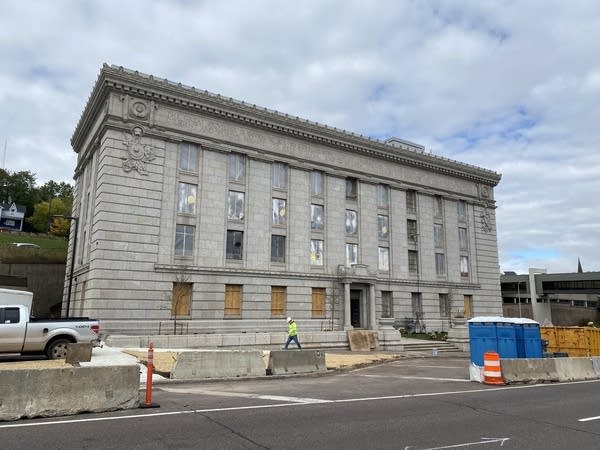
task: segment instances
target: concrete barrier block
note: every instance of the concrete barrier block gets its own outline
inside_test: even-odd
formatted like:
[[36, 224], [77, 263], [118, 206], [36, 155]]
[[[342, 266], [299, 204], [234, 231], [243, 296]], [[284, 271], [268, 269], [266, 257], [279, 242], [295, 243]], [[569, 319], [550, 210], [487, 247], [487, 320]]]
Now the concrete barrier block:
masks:
[[318, 350], [281, 350], [279, 351], [271, 351], [268, 366], [268, 373], [275, 375], [301, 373], [324, 372], [327, 370], [325, 359], [325, 352]]
[[594, 371], [599, 378], [600, 378], [600, 358], [596, 357], [592, 357], [591, 360], [592, 360], [592, 364]]
[[107, 366], [30, 369], [0, 369], [0, 420], [16, 420], [22, 418], [45, 417], [71, 415], [86, 412], [99, 412], [132, 408], [137, 407], [139, 400], [139, 369], [137, 365], [124, 365], [120, 366]]
[[350, 348], [351, 351], [369, 351], [374, 350], [378, 348], [377, 333], [372, 331], [360, 330], [348, 330], [347, 335]]
[[67, 352], [65, 362], [69, 364], [91, 361], [92, 351], [93, 346], [92, 343], [69, 343], [67, 346]]
[[263, 360], [263, 352], [259, 350], [201, 350], [180, 353], [171, 371], [170, 379], [189, 379], [222, 378], [257, 376], [264, 376], [266, 372]]
[[591, 358], [587, 357], [577, 357], [573, 358], [554, 358], [557, 373], [560, 381], [572, 381], [594, 379], [598, 377], [594, 369]]
[[559, 377], [556, 368], [554, 359], [518, 358], [520, 359], [501, 359], [501, 372], [505, 382], [509, 384], [519, 382], [534, 383], [546, 381], [559, 381]]

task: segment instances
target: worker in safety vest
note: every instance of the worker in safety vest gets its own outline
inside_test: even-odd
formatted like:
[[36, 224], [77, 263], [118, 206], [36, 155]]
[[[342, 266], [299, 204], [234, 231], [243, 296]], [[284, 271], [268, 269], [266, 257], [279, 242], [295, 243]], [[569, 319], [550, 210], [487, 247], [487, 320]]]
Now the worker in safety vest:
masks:
[[297, 332], [297, 325], [295, 321], [290, 317], [287, 318], [288, 328], [288, 335], [287, 340], [285, 344], [284, 349], [287, 350], [290, 343], [290, 342], [294, 341], [298, 348], [298, 350], [302, 348], [299, 342]]

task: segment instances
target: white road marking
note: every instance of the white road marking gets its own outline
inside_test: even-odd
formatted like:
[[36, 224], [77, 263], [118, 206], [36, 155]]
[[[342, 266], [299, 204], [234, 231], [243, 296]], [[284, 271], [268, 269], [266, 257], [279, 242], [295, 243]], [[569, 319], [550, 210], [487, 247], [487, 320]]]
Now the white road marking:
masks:
[[382, 378], [405, 379], [416, 379], [421, 380], [444, 381], [449, 381], [468, 382], [472, 382], [468, 379], [445, 378], [431, 377], [413, 376], [391, 375], [370, 375], [366, 374], [361, 376], [365, 377], [376, 378]]
[[109, 421], [114, 420], [125, 420], [187, 414], [198, 414], [214, 412], [241, 411], [245, 410], [262, 409], [285, 407], [291, 406], [296, 407], [327, 403], [331, 404], [402, 399], [476, 393], [492, 393], [501, 390], [508, 390], [542, 388], [548, 388], [574, 384], [595, 383], [600, 382], [600, 380], [585, 380], [587, 381], [566, 382], [558, 384], [545, 384], [531, 385], [509, 386], [480, 389], [450, 391], [429, 393], [396, 395], [392, 396], [372, 397], [356, 398], [332, 400], [317, 399], [312, 403], [308, 402], [300, 403], [296, 402], [292, 403], [285, 403], [266, 405], [256, 405], [221, 408], [215, 408], [154, 413], [139, 414], [135, 414], [124, 416], [116, 416], [78, 419], [74, 419], [8, 424], [4, 424], [0, 425], [0, 429], [7, 428], [15, 428], [52, 425], [77, 423]]
[[590, 417], [586, 418], [578, 419], [579, 422], [586, 422], [590, 421], [599, 420], [600, 418], [600, 416], [596, 416], [594, 417]]
[[187, 393], [229, 397], [250, 398], [272, 400], [286, 402], [309, 403], [327, 403], [332, 401], [329, 400], [283, 396], [269, 395], [263, 395], [251, 393], [224, 391], [216, 391], [199, 388], [194, 388], [190, 389], [186, 388], [177, 388], [161, 387], [161, 391], [176, 393]]
[[450, 445], [446, 446], [424, 449], [426, 450], [440, 450], [445, 449], [465, 447], [479, 445], [485, 445], [493, 443], [500, 443], [500, 446], [503, 446], [506, 441], [511, 438], [489, 438], [481, 437], [481, 441], [477, 441], [459, 444]]

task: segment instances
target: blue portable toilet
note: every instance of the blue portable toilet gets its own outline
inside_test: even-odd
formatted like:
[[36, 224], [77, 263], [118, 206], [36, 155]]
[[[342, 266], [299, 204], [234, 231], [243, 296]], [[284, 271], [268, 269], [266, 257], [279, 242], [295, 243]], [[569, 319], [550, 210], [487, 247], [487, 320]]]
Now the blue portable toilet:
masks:
[[543, 354], [541, 334], [539, 323], [533, 320], [524, 318], [515, 319], [515, 325], [517, 345], [517, 358], [542, 358]]
[[517, 341], [517, 331], [515, 323], [515, 319], [502, 317], [491, 316], [489, 317], [476, 317], [468, 320], [471, 362], [478, 366], [484, 366], [483, 356], [485, 352], [497, 352], [501, 358], [518, 358]]
[[503, 320], [496, 323], [497, 341], [498, 352], [501, 358], [518, 358], [516, 331], [515, 324], [511, 319], [508, 320]]
[[470, 350], [471, 362], [478, 366], [483, 366], [483, 357], [484, 353], [489, 351], [498, 352], [498, 344], [496, 326], [497, 321], [501, 317], [477, 317], [468, 320]]

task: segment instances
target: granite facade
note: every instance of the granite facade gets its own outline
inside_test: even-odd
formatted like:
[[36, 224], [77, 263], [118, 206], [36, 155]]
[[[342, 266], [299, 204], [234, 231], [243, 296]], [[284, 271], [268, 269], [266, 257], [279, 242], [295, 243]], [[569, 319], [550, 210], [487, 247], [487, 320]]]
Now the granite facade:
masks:
[[[189, 314], [177, 318], [186, 333], [209, 333], [281, 331], [281, 315], [272, 313], [271, 286], [286, 286], [285, 316], [292, 315], [304, 330], [334, 330], [390, 327], [394, 320], [414, 316], [411, 300], [413, 292], [422, 294], [423, 321], [431, 331], [449, 327], [449, 318], [440, 313], [439, 294], [449, 294], [453, 310], [463, 309], [463, 296], [471, 296], [475, 315], [494, 315], [502, 313], [493, 190], [501, 176], [491, 171], [435, 156], [412, 144], [392, 145], [114, 66], [104, 66], [71, 141], [78, 158], [73, 216], [79, 217], [74, 292], [71, 301], [71, 315], [86, 315], [101, 319], [105, 332], [129, 334], [153, 334], [172, 323], [173, 282], [193, 284]], [[418, 221], [419, 273], [409, 272], [407, 217]], [[225, 316], [225, 285], [242, 285], [240, 316]], [[241, 260], [227, 259], [227, 230], [243, 232]], [[180, 147], [191, 143], [198, 148], [198, 161], [189, 171], [179, 165]], [[228, 217], [228, 191], [244, 194], [243, 218]], [[176, 255], [178, 226], [194, 232], [189, 254]], [[271, 187], [273, 163], [285, 163], [288, 184], [282, 188]], [[271, 261], [271, 235], [285, 236], [285, 260]], [[229, 177], [230, 155], [243, 155], [245, 175], [240, 181]], [[312, 288], [325, 288], [325, 314], [313, 314]], [[311, 229], [310, 204], [323, 205], [323, 230]], [[311, 238], [324, 242], [323, 265], [315, 265], [310, 252]], [[310, 185], [312, 171], [323, 173], [323, 194], [312, 195]], [[358, 244], [358, 264], [346, 268], [346, 244]], [[285, 200], [285, 209], [278, 212], [285, 224], [273, 224], [273, 198]], [[355, 235], [346, 233], [345, 210], [357, 211]], [[382, 291], [391, 292], [392, 317], [382, 318]], [[417, 192], [417, 215], [407, 215], [406, 191]], [[357, 199], [346, 198], [346, 178], [357, 179]], [[467, 228], [468, 249], [459, 249], [458, 227]], [[195, 187], [196, 196], [180, 198], [179, 183]], [[434, 245], [434, 223], [443, 226], [443, 246]], [[378, 215], [388, 217], [387, 236], [378, 235]], [[388, 249], [389, 270], [379, 266], [379, 248]], [[436, 273], [435, 252], [444, 254], [444, 273]], [[388, 204], [378, 204], [378, 185], [386, 186]], [[460, 255], [468, 256], [468, 276], [461, 276]], [[458, 217], [457, 204], [460, 200], [467, 205], [466, 221]], [[435, 203], [441, 197], [443, 215], [434, 218]], [[192, 211], [177, 212], [180, 200]]]

